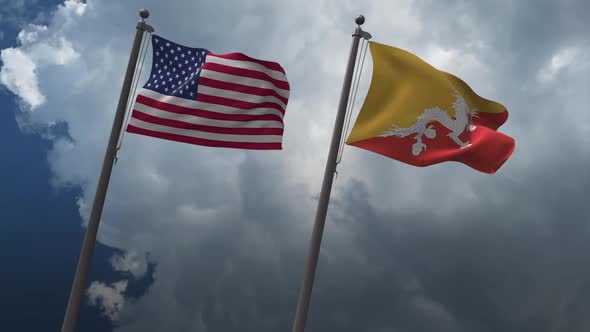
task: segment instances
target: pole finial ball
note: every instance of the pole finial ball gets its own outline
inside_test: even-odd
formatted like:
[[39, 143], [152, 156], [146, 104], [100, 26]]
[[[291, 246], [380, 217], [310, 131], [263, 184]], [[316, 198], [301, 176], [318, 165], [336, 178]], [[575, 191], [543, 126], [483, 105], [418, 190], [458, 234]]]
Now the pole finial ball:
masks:
[[365, 20], [365, 17], [362, 15], [360, 15], [356, 17], [355, 22], [357, 25], [361, 25], [364, 24]]
[[149, 10], [145, 9], [141, 9], [139, 13], [139, 14], [141, 18], [146, 19], [149, 17]]

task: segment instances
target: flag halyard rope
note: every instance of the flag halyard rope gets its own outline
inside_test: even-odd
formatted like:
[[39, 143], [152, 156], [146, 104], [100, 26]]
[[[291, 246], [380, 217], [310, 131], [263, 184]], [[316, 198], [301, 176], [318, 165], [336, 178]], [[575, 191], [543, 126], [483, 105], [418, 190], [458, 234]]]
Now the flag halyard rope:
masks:
[[[123, 140], [125, 133], [125, 129], [127, 126], [131, 112], [129, 112], [133, 104], [137, 90], [137, 88], [145, 60], [148, 48], [152, 33], [150, 32], [145, 32], [148, 34], [148, 38], [144, 38], [141, 45], [140, 50], [140, 58], [136, 67], [135, 74], [133, 79], [132, 88], [129, 100], [127, 102], [127, 114], [124, 123], [122, 132], [116, 149], [117, 155], [122, 146]], [[115, 164], [116, 166], [118, 158], [115, 155]]]

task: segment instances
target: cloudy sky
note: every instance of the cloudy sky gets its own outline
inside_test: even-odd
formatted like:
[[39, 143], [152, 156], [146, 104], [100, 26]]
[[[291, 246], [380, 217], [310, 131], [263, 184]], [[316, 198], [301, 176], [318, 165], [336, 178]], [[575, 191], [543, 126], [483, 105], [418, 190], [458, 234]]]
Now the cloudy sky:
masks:
[[[20, 1], [0, 1], [1, 48], [0, 94], [4, 161], [0, 167], [3, 188], [0, 230], [3, 271], [1, 291], [9, 295], [0, 307], [15, 331], [26, 324], [30, 330], [57, 330], [60, 326], [121, 85], [140, 7], [149, 8], [156, 33], [179, 43], [220, 53], [238, 51], [257, 58], [280, 62], [291, 84], [283, 151], [247, 151], [206, 148], [126, 134], [112, 177], [99, 233], [99, 240], [79, 325], [102, 331], [290, 331], [343, 77], [356, 14], [366, 15], [365, 29], [378, 42], [403, 48], [464, 79], [478, 94], [505, 104], [511, 116], [500, 130], [516, 140], [516, 151], [496, 175], [483, 174], [455, 162], [418, 169], [359, 149], [346, 147], [334, 187], [310, 310], [307, 331], [510, 332], [577, 332], [590, 330], [590, 264], [590, 209], [584, 200], [590, 181], [590, 117], [587, 112], [590, 101], [590, 2], [580, 0], [462, 1], [458, 0], [290, 1], [284, 0], [170, 1]], [[372, 63], [367, 55], [353, 118], [353, 122], [369, 85]]]

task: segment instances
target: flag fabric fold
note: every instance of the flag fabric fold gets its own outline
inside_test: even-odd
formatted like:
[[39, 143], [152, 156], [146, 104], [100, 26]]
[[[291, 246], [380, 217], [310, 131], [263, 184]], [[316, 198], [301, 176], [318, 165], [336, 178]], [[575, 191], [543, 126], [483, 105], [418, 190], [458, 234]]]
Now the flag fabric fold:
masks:
[[373, 61], [373, 70], [372, 79], [366, 99], [346, 143], [411, 165], [423, 167], [447, 161], [461, 162], [481, 172], [493, 174], [503, 165], [513, 152], [515, 145], [514, 139], [496, 131], [508, 119], [508, 112], [504, 106], [496, 102], [480, 97], [463, 81], [454, 75], [439, 70], [407, 51], [370, 41], [370, 49]]
[[240, 53], [222, 54], [215, 54], [205, 49], [184, 46], [153, 34], [152, 39], [153, 60], [150, 77], [138, 93], [126, 131], [158, 138], [203, 146], [260, 150], [281, 150], [284, 127], [284, 118], [289, 97], [290, 87], [284, 70], [278, 63], [256, 59]]

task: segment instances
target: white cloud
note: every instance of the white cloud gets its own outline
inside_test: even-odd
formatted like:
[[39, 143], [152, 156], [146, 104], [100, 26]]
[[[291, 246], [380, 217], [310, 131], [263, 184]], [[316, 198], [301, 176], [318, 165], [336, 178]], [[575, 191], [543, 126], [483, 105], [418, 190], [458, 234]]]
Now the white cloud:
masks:
[[10, 91], [17, 95], [25, 102], [27, 107], [33, 110], [42, 105], [46, 99], [45, 95], [41, 92], [37, 75], [37, 71], [45, 66], [58, 65], [65, 65], [78, 58], [79, 54], [74, 50], [70, 42], [66, 39], [60, 36], [52, 36], [39, 43], [35, 43], [38, 37], [37, 33], [47, 29], [37, 29], [26, 33], [24, 30], [19, 33], [19, 39], [23, 46], [16, 48], [8, 48], [1, 51], [0, 58], [4, 64], [0, 72], [0, 82], [6, 86]]
[[147, 257], [139, 255], [137, 252], [131, 250], [122, 255], [117, 254], [111, 257], [111, 263], [115, 271], [129, 272], [136, 278], [142, 278], [146, 273], [148, 268], [148, 264]]
[[84, 3], [80, 0], [65, 0], [63, 6], [58, 7], [60, 11], [64, 12], [65, 15], [70, 14], [72, 14], [72, 16], [81, 16], [85, 13], [86, 9], [87, 8], [85, 3]]
[[1, 51], [0, 55], [3, 65], [0, 74], [0, 82], [8, 88], [12, 92], [19, 96], [31, 109], [35, 109], [45, 102], [45, 96], [39, 90], [39, 83], [35, 72], [37, 65], [31, 57], [20, 49], [9, 48]]
[[54, 65], [66, 65], [77, 59], [79, 55], [70, 42], [61, 32], [65, 25], [71, 21], [70, 15], [80, 16], [84, 11], [85, 5], [72, 0], [67, 0], [64, 6], [59, 6], [54, 18], [54, 25], [59, 25], [48, 32], [48, 26], [43, 26], [31, 24], [19, 32], [17, 39], [21, 46], [14, 48], [8, 48], [1, 51], [0, 55], [3, 65], [0, 71], [0, 82], [23, 100], [25, 109], [34, 110], [41, 106], [46, 101], [46, 97], [39, 86], [38, 71], [46, 68], [50, 69]]
[[542, 82], [546, 83], [554, 79], [557, 74], [561, 71], [574, 64], [579, 60], [584, 59], [580, 57], [581, 50], [576, 47], [566, 47], [556, 52], [538, 72], [538, 79]]
[[102, 314], [112, 320], [116, 320], [120, 311], [122, 310], [125, 303], [124, 297], [124, 293], [127, 287], [128, 282], [125, 279], [111, 284], [110, 286], [100, 282], [92, 282], [87, 291], [87, 294], [91, 305], [98, 307]]
[[33, 43], [37, 41], [40, 33], [47, 31], [47, 26], [43, 26], [32, 24], [26, 28], [22, 30], [18, 33], [17, 39], [21, 45], [24, 45]]

